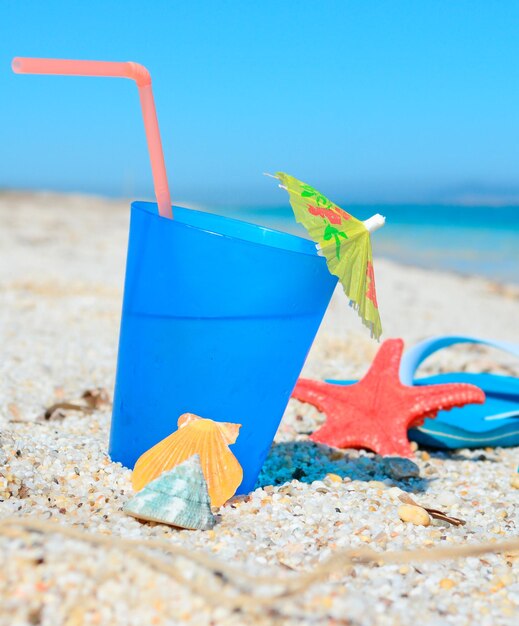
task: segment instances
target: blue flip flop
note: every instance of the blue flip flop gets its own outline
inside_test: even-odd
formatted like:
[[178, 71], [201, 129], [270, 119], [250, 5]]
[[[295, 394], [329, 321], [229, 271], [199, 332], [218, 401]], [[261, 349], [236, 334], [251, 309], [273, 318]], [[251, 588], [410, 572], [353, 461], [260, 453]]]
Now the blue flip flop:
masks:
[[485, 373], [466, 373], [462, 372], [446, 373], [430, 377], [415, 379], [414, 375], [419, 365], [432, 354], [451, 345], [464, 343], [481, 344], [500, 349], [519, 357], [519, 346], [507, 343], [480, 339], [466, 336], [446, 336], [432, 338], [419, 343], [404, 354], [400, 367], [400, 376], [402, 383], [410, 385], [421, 385], [443, 383], [469, 383], [477, 386], [485, 392], [486, 400], [484, 404], [478, 405], [474, 404], [446, 411], [440, 411], [435, 419], [426, 419], [422, 426], [409, 431], [410, 439], [427, 446], [451, 449], [460, 447], [471, 448], [505, 446], [519, 446], [519, 378]]
[[[414, 375], [420, 364], [433, 353], [443, 348], [456, 344], [466, 343], [481, 344], [500, 349], [519, 357], [519, 346], [511, 344], [465, 336], [442, 336], [429, 339], [419, 343], [404, 354], [400, 367], [400, 377], [403, 384], [410, 385], [423, 385], [453, 383], [470, 383], [482, 389], [486, 395], [486, 403], [479, 405], [473, 404], [447, 411], [440, 411], [435, 419], [426, 419], [422, 426], [409, 430], [409, 438], [423, 445], [439, 448], [472, 448], [506, 446], [519, 446], [519, 378], [485, 373], [475, 373], [455, 372], [415, 379]], [[354, 384], [356, 380], [328, 380], [327, 382], [338, 384]]]

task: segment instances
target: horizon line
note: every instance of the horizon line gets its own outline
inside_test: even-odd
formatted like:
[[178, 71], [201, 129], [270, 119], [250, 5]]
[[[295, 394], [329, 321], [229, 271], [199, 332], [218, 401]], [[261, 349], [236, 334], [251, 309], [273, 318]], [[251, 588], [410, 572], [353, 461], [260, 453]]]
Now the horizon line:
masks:
[[[437, 206], [442, 207], [451, 206], [466, 207], [519, 208], [519, 194], [498, 194], [469, 193], [438, 198], [431, 194], [430, 198], [422, 197], [398, 199], [394, 198], [381, 200], [373, 199], [354, 199], [337, 203], [345, 206], [351, 206], [360, 205], [369, 207], [378, 206]], [[98, 192], [94, 191], [22, 187], [0, 186], [0, 196], [7, 194], [18, 194], [49, 195], [94, 198], [106, 200], [130, 202], [137, 201], [156, 201], [153, 193], [136, 194], [129, 196], [123, 194]], [[217, 200], [213, 201], [195, 201], [179, 198], [173, 205], [202, 209], [207, 207], [252, 208], [277, 209], [282, 208], [284, 204], [270, 201], [260, 202], [233, 202]]]

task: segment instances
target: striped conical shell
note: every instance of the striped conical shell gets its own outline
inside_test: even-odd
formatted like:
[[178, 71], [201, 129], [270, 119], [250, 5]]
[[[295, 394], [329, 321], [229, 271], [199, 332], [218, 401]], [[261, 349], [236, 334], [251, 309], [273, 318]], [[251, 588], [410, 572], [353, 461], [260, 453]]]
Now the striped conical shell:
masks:
[[215, 519], [211, 510], [207, 486], [200, 464], [200, 459], [197, 454], [169, 471], [162, 474], [147, 485], [122, 507], [125, 513], [142, 520], [152, 521], [189, 529], [210, 529], [215, 525]]
[[211, 504], [217, 507], [222, 505], [235, 493], [243, 478], [242, 468], [228, 446], [235, 442], [241, 425], [230, 423], [220, 423], [191, 414], [183, 414], [178, 421], [178, 430], [159, 442], [140, 457], [135, 465], [132, 476], [133, 490], [138, 491], [165, 471], [170, 470], [195, 454], [200, 456], [202, 470], [207, 483]]

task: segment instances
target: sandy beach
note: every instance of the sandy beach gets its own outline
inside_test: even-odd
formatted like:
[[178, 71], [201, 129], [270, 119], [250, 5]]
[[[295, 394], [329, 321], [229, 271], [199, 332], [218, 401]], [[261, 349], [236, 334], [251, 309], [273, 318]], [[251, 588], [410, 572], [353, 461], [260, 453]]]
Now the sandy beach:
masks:
[[[32, 516], [108, 537], [164, 541], [220, 559], [251, 575], [269, 575], [273, 580], [311, 570], [338, 549], [368, 547], [377, 551], [454, 546], [518, 537], [519, 491], [509, 484], [519, 462], [518, 449], [461, 450], [451, 453], [417, 450], [419, 477], [397, 478], [382, 458], [366, 451], [347, 450], [342, 453], [309, 443], [307, 435], [324, 419], [314, 408], [291, 400], [260, 478], [260, 485], [248, 498], [238, 498], [219, 509], [217, 526], [211, 531], [183, 531], [151, 523], [142, 523], [122, 513], [122, 505], [132, 494], [130, 471], [110, 461], [107, 451], [111, 409], [108, 403], [87, 414], [71, 410], [44, 419], [45, 409], [57, 402], [78, 400], [86, 389], [103, 388], [113, 394], [129, 212], [127, 202], [77, 196], [4, 192], [0, 196], [0, 346], [0, 518]], [[115, 544], [98, 548], [79, 538], [30, 532], [0, 535], [0, 624], [7, 626], [43, 625], [47, 626], [177, 624], [331, 624], [436, 626], [474, 624], [493, 626], [519, 623], [519, 562], [513, 553], [418, 564], [354, 564], [265, 611], [245, 613], [214, 605]], [[401, 266], [384, 259], [376, 259], [377, 287], [385, 338], [402, 337], [408, 347], [431, 334], [463, 334], [519, 343], [519, 288], [479, 279]], [[303, 371], [305, 377], [352, 378], [364, 374], [377, 349], [339, 288], [335, 294]], [[519, 362], [509, 355], [478, 346], [463, 346], [433, 356], [422, 369], [425, 374], [451, 370], [519, 375]], [[466, 526], [454, 527], [437, 520], [427, 527], [402, 523], [397, 513], [402, 489], [422, 503], [466, 520]], [[201, 567], [170, 557], [181, 572], [223, 596], [225, 584]], [[256, 588], [246, 590], [247, 595], [263, 592]]]

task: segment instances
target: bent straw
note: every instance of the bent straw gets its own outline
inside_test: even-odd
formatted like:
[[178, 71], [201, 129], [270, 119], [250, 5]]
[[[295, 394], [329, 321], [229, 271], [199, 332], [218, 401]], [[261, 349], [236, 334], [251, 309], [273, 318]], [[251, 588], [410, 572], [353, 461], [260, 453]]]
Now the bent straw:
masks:
[[111, 62], [15, 57], [12, 62], [12, 68], [15, 73], [26, 74], [66, 75], [128, 78], [134, 80], [138, 87], [154, 183], [155, 192], [160, 216], [173, 219], [170, 195], [165, 166], [160, 134], [153, 95], [150, 74], [144, 66], [133, 62]]

